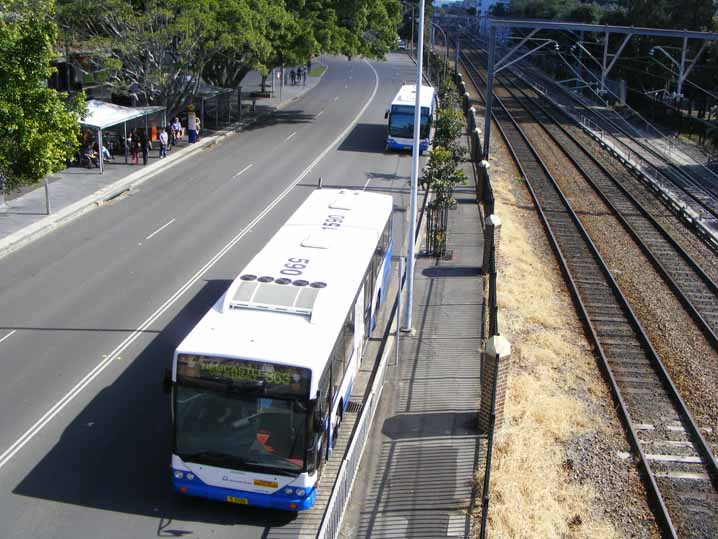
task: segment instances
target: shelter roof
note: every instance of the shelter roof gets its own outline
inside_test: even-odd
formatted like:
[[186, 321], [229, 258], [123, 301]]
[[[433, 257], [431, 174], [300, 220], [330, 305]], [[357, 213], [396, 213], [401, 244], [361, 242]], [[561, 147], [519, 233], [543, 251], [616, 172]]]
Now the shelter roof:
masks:
[[126, 122], [133, 119], [153, 114], [166, 108], [161, 106], [139, 107], [126, 107], [98, 100], [90, 100], [86, 103], [87, 109], [86, 115], [80, 122], [81, 126], [97, 129], [103, 129]]

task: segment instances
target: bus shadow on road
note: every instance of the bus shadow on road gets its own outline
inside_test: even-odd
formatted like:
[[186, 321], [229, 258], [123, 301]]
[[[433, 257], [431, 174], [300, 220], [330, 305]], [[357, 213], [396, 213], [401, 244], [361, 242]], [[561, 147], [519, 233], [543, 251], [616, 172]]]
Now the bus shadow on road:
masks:
[[386, 125], [382, 124], [372, 124], [358, 123], [349, 134], [342, 142], [336, 151], [371, 153], [384, 153], [386, 145]]
[[[67, 505], [146, 517], [156, 520], [156, 534], [161, 537], [179, 537], [190, 534], [201, 535], [200, 524], [257, 526], [258, 537], [267, 525], [278, 526], [288, 524], [293, 518], [289, 513], [240, 507], [198, 499], [181, 497], [172, 493], [170, 480], [171, 426], [169, 396], [162, 392], [162, 382], [165, 369], [170, 367], [173, 350], [191, 329], [232, 283], [227, 280], [209, 280], [132, 361], [129, 352], [121, 362], [131, 362], [113, 383], [104, 387], [67, 427], [55, 445], [12, 491], [15, 495], [64, 504], [63, 508], [55, 504], [51, 509], [64, 512], [69, 520], [75, 518], [79, 521], [106, 518], [109, 527], [116, 530], [136, 528], [123, 517], [88, 516]], [[118, 369], [117, 364], [107, 370]]]

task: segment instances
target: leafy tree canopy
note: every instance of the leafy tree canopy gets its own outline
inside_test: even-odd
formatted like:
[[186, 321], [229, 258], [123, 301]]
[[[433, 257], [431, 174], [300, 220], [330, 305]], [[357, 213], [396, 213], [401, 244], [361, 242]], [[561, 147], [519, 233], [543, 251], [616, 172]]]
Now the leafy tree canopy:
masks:
[[382, 57], [395, 42], [397, 26], [401, 20], [400, 0], [58, 0], [60, 4], [60, 20], [64, 39], [73, 44], [73, 48], [89, 52], [97, 66], [106, 70], [108, 83], [118, 93], [127, 95], [132, 89], [144, 102], [164, 104], [172, 111], [180, 107], [186, 97], [195, 93], [201, 79], [219, 86], [236, 87], [249, 70], [255, 69], [263, 74], [276, 65], [304, 64], [310, 56], [321, 52], [355, 54]]
[[0, 172], [8, 178], [7, 188], [34, 183], [49, 173], [62, 169], [78, 148], [79, 116], [83, 110], [84, 99], [82, 95], [66, 103], [67, 96], [46, 87], [46, 82], [52, 73], [51, 63], [57, 56], [54, 50], [57, 30], [54, 18], [54, 0], [0, 0], [0, 123], [3, 127], [0, 144]]

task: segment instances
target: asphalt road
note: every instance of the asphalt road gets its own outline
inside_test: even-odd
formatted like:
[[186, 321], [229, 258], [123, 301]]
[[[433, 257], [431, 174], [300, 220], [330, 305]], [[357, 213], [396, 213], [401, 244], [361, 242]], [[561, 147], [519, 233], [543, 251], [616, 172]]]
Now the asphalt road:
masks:
[[[387, 63], [329, 58], [329, 70], [316, 88], [263, 123], [161, 174], [130, 194], [92, 212], [2, 260], [0, 275], [0, 524], [1, 538], [264, 537], [270, 528], [287, 524], [287, 514], [232, 506], [173, 496], [169, 481], [170, 432], [169, 399], [161, 392], [162, 371], [171, 364], [171, 351], [227, 287], [229, 283], [315, 187], [320, 175], [324, 185], [376, 189], [395, 193], [397, 208], [406, 209], [411, 158], [406, 154], [384, 154], [384, 111], [403, 80], [413, 78], [414, 66], [405, 55], [393, 55]], [[397, 223], [403, 224], [406, 212], [396, 212]], [[348, 128], [348, 134], [330, 149]]]

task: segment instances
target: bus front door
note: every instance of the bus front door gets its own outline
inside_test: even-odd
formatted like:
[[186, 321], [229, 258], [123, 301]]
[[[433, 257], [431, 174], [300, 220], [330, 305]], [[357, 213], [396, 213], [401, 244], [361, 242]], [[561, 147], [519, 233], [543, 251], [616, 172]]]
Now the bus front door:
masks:
[[354, 310], [355, 331], [354, 332], [354, 345], [357, 358], [357, 370], [362, 359], [364, 340], [365, 327], [364, 314], [364, 288], [363, 286], [358, 295]]

